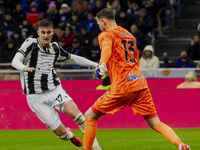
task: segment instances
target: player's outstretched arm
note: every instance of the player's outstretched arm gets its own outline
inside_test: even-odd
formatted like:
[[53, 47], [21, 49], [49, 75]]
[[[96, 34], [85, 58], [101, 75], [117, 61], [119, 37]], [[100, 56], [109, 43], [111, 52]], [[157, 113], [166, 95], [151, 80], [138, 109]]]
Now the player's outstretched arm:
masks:
[[22, 63], [24, 58], [23, 54], [19, 52], [17, 52], [14, 57], [12, 61], [12, 64], [11, 65], [18, 70], [26, 72], [31, 72], [36, 71], [36, 69], [32, 67], [28, 67], [26, 66]]
[[97, 67], [98, 65], [98, 63], [92, 61], [83, 57], [72, 54], [71, 53], [71, 57], [66, 61], [72, 64], [75, 64], [87, 67]]

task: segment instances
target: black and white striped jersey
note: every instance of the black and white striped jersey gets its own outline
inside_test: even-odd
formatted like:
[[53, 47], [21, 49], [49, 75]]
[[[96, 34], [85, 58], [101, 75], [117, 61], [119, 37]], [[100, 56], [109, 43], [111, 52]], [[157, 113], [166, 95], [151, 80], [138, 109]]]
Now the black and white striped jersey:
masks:
[[55, 62], [61, 58], [68, 59], [71, 57], [71, 54], [66, 51], [55, 42], [49, 44], [49, 47], [43, 47], [37, 38], [27, 38], [18, 51], [22, 53], [24, 55], [24, 59], [23, 64], [28, 67], [32, 67], [36, 68], [36, 71], [31, 73], [27, 72], [22, 72], [20, 73], [21, 77], [21, 83], [25, 94], [27, 94], [42, 93], [46, 91], [51, 90], [60, 85], [60, 81], [56, 73], [54, 68]]

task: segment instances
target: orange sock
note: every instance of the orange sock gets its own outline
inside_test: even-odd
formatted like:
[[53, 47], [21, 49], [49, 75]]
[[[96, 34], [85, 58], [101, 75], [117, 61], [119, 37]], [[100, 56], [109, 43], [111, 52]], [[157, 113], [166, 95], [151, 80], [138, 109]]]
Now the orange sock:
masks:
[[84, 150], [91, 150], [92, 148], [93, 142], [95, 138], [96, 134], [97, 126], [97, 120], [96, 120], [85, 118], [85, 125], [84, 140]]
[[155, 131], [156, 131], [160, 133], [167, 139], [172, 143], [178, 147], [179, 147], [179, 146], [182, 142], [175, 132], [174, 132], [172, 128], [165, 124], [161, 122], [158, 122], [155, 126]]

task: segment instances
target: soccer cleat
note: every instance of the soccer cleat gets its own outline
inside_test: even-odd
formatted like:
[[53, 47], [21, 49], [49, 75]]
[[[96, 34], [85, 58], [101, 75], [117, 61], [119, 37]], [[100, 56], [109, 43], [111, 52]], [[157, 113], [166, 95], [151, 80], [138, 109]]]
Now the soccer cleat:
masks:
[[75, 136], [71, 139], [70, 140], [75, 146], [80, 147], [82, 146], [82, 142], [79, 138], [74, 135], [70, 128], [65, 128]]
[[191, 150], [190, 146], [183, 143], [179, 145], [179, 150]]

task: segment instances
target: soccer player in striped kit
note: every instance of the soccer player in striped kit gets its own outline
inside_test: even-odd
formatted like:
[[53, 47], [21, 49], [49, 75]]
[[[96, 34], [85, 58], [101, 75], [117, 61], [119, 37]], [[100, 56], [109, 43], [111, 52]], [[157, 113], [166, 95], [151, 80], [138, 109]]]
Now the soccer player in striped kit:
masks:
[[165, 124], [160, 121], [155, 108], [152, 97], [150, 92], [145, 78], [142, 74], [139, 68], [139, 55], [137, 50], [136, 41], [133, 35], [132, 35], [125, 29], [117, 25], [115, 20], [115, 16], [111, 9], [105, 8], [98, 13], [96, 17], [97, 23], [102, 32], [98, 36], [99, 43], [101, 51], [101, 56], [99, 64], [97, 68], [96, 73], [97, 77], [103, 79], [109, 74], [111, 82], [111, 85], [106, 93], [102, 96], [94, 103], [92, 107], [88, 109], [85, 115], [86, 119], [86, 124], [84, 136], [84, 150], [91, 150], [93, 141], [95, 137], [96, 133], [97, 125], [97, 120], [104, 115], [109, 113], [114, 114], [120, 110], [127, 106], [131, 107], [134, 115], [139, 115], [143, 116], [146, 121], [151, 128], [160, 133], [167, 139], [181, 150], [190, 150], [190, 147], [182, 142], [173, 130], [172, 128]]
[[[59, 116], [56, 109], [66, 114], [74, 120], [79, 126], [80, 130], [84, 133], [85, 122], [85, 118], [82, 114], [73, 100], [63, 89], [60, 81], [55, 71], [54, 67], [56, 60], [67, 61], [74, 64], [91, 67], [96, 67], [98, 64], [87, 59], [86, 58], [75, 55], [69, 53], [59, 46], [57, 42], [51, 42], [52, 37], [54, 33], [53, 24], [52, 20], [45, 19], [41, 19], [38, 24], [38, 28], [37, 33], [39, 37], [37, 38], [27, 38], [21, 46], [12, 61], [12, 66], [20, 71], [21, 82], [24, 93], [26, 96], [28, 104], [31, 109], [43, 123], [47, 125], [60, 139], [66, 140], [70, 140], [75, 145], [79, 147], [83, 145], [80, 139], [74, 135], [70, 129], [65, 127], [60, 120]], [[94, 150], [101, 150], [98, 143], [96, 138], [93, 145]]]

